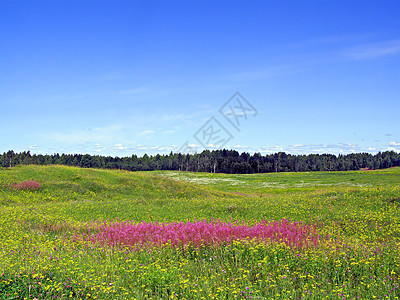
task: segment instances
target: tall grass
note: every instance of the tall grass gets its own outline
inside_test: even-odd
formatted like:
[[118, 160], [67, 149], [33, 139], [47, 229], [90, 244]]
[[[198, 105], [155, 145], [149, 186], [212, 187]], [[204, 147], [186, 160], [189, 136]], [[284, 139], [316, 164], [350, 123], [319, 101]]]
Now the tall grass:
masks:
[[[350, 173], [338, 172], [328, 176], [324, 173], [252, 175], [240, 178], [240, 185], [225, 187], [219, 182], [215, 185], [210, 174], [198, 174], [210, 179], [208, 185], [176, 180], [145, 173], [82, 169], [58, 166], [25, 166], [0, 171], [0, 299], [253, 299], [397, 299], [400, 294], [400, 226], [399, 203], [391, 200], [400, 196], [400, 169]], [[34, 179], [41, 184], [38, 190], [9, 188], [13, 182], [23, 182]], [[227, 182], [238, 180], [237, 175], [218, 175]], [[350, 185], [331, 184], [343, 181], [354, 177]], [[286, 186], [267, 185], [272, 182], [282, 182], [284, 177]], [[180, 178], [194, 176], [182, 171]]]

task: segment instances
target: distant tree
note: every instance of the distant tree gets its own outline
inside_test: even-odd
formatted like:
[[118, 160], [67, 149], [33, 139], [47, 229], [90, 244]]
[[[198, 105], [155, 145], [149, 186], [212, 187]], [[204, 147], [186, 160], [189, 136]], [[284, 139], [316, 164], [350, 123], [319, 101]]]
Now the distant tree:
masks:
[[301, 171], [335, 171], [356, 170], [362, 168], [368, 168], [372, 169], [387, 168], [394, 166], [400, 166], [400, 154], [394, 151], [380, 152], [374, 155], [367, 153], [360, 153], [344, 155], [323, 154], [293, 155], [280, 152], [263, 156], [259, 153], [250, 154], [245, 152], [240, 154], [234, 150], [221, 149], [212, 151], [206, 150], [200, 153], [193, 154], [171, 153], [167, 155], [159, 155], [151, 156], [144, 154], [142, 158], [134, 155], [128, 157], [94, 156], [87, 154], [73, 154], [33, 155], [28, 151], [17, 153], [11, 150], [0, 155], [0, 167], [12, 167], [19, 164], [36, 164], [40, 165], [53, 164], [59, 164], [83, 167], [121, 169], [133, 171], [146, 170], [182, 170], [199, 172], [246, 173]]

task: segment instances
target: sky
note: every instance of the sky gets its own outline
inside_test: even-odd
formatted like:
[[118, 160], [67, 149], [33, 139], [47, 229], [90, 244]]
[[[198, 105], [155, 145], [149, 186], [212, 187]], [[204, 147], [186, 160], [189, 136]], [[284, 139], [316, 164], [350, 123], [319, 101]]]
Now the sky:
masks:
[[326, 153], [339, 154], [393, 150], [400, 153], [400, 1], [311, 1], [86, 1], [37, 1], [1, 0], [0, 6], [0, 153], [10, 150], [41, 154], [70, 153], [123, 156], [177, 152], [198, 152], [223, 148], [252, 153], [268, 154], [282, 151], [294, 154]]

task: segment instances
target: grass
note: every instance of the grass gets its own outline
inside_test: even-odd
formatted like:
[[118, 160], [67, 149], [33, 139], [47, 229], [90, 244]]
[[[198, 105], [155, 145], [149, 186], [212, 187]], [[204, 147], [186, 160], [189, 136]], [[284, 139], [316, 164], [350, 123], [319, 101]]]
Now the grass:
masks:
[[[10, 169], [0, 168], [0, 299], [229, 299], [398, 299], [400, 272], [400, 226], [399, 203], [400, 189], [400, 168], [375, 171], [257, 174], [235, 175], [164, 171], [146, 172], [131, 172], [80, 168], [61, 166], [20, 166]], [[285, 239], [265, 241], [247, 238], [229, 239], [212, 247], [212, 241], [204, 244], [166, 243], [136, 247], [121, 243], [100, 243], [95, 237], [105, 236], [105, 228], [123, 228], [124, 221], [129, 221], [129, 235], [138, 223], [162, 224], [174, 228], [171, 224], [182, 222], [192, 227], [204, 220], [209, 224], [218, 220], [224, 224], [238, 222], [249, 228], [255, 228], [263, 222], [286, 220], [316, 227], [319, 235], [318, 244], [298, 247], [285, 243]], [[32, 180], [41, 183], [38, 190], [15, 189], [13, 185]], [[125, 234], [123, 230], [113, 234], [119, 238]]]
[[325, 172], [292, 172], [276, 173], [254, 174], [221, 174], [186, 172], [162, 171], [153, 171], [152, 174], [165, 177], [208, 186], [220, 190], [229, 192], [254, 193], [275, 193], [293, 191], [298, 192], [300, 187], [303, 190], [314, 190], [315, 188], [331, 186], [352, 187], [380, 187], [388, 185], [394, 186], [399, 185], [399, 173], [398, 168], [391, 168], [382, 170], [368, 171]]

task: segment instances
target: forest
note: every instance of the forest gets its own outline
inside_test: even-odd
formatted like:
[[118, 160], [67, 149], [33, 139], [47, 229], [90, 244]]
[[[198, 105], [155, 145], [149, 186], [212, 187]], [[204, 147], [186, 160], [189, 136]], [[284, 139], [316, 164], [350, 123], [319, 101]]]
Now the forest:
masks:
[[12, 167], [18, 165], [49, 165], [53, 164], [91, 168], [119, 169], [133, 171], [169, 170], [184, 171], [237, 174], [283, 172], [330, 171], [340, 171], [366, 169], [381, 169], [400, 166], [400, 154], [394, 151], [380, 152], [374, 155], [369, 153], [358, 153], [342, 155], [324, 154], [293, 155], [280, 152], [273, 154], [262, 155], [258, 153], [252, 154], [224, 149], [211, 151], [207, 150], [200, 153], [192, 154], [171, 153], [167, 155], [150, 155], [144, 154], [141, 158], [134, 154], [127, 157], [117, 157], [83, 154], [54, 154], [50, 155], [32, 154], [28, 151], [17, 153], [11, 150], [0, 155], [0, 167]]

